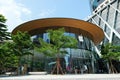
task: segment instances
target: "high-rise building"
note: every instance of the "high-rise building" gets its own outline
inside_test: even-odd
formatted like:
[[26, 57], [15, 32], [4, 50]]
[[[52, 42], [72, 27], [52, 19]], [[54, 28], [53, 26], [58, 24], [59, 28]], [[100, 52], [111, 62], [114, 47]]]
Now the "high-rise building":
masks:
[[[97, 25], [98, 26], [103, 29], [105, 36], [104, 40], [97, 46], [95, 46], [96, 48], [97, 53], [100, 55], [101, 55], [100, 53], [101, 49], [101, 45], [103, 44], [112, 43], [112, 45], [116, 45], [120, 46], [120, 0], [90, 0], [91, 13], [92, 13], [87, 19], [87, 21]], [[120, 61], [117, 61], [117, 67], [115, 68], [119, 67], [120, 67], [119, 62], [120, 64]], [[120, 71], [120, 69], [119, 68], [116, 70]]]
[[105, 0], [90, 0], [90, 6], [92, 11], [94, 11], [98, 6], [99, 5]]
[[[91, 16], [88, 17], [87, 21], [97, 25], [101, 28], [103, 29], [105, 36], [104, 40], [103, 41], [104, 44], [108, 43], [112, 43], [114, 45], [120, 45], [120, 0], [90, 0], [90, 3], [92, 4], [90, 4], [93, 11], [92, 12]], [[98, 52], [99, 53], [100, 48], [101, 47], [97, 46]], [[94, 7], [95, 5], [95, 9]]]

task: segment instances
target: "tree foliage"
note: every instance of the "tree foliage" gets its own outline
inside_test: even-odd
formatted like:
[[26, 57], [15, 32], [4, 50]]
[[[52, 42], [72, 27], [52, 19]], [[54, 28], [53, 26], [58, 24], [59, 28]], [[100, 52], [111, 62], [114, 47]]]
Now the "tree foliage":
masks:
[[[32, 47], [32, 42], [30, 37], [31, 36], [26, 33], [28, 32], [22, 32], [18, 31], [16, 35], [12, 35], [12, 38], [13, 42], [9, 42], [9, 39], [7, 43], [6, 40], [10, 38], [10, 33], [6, 31], [8, 30], [6, 25], [5, 24], [6, 20], [4, 16], [0, 14], [0, 72], [2, 71], [7, 67], [11, 67], [11, 66], [13, 67], [17, 65], [17, 66], [19, 65], [19, 67], [21, 63], [20, 61], [22, 57], [22, 56], [30, 54], [33, 54], [29, 51], [31, 50], [33, 46]], [[16, 64], [17, 62], [18, 64]]]
[[0, 22], [1, 22], [5, 23], [7, 19], [5, 19], [5, 18], [1, 13], [0, 15]]
[[78, 42], [76, 38], [69, 36], [64, 35], [65, 31], [64, 28], [61, 28], [57, 30], [51, 30], [53, 29], [47, 30], [47, 31], [49, 38], [49, 43], [44, 41], [41, 37], [39, 40], [40, 44], [41, 45], [35, 48], [40, 52], [45, 54], [43, 55], [51, 56], [55, 56], [57, 54], [64, 53], [68, 53], [62, 48], [77, 48], [77, 44]]
[[10, 53], [12, 53], [12, 49], [10, 48], [12, 48], [12, 44], [8, 42], [6, 42], [4, 41], [10, 38], [10, 33], [6, 31], [8, 30], [6, 25], [5, 24], [5, 23], [7, 19], [5, 19], [5, 18], [1, 13], [0, 15], [0, 72], [4, 71], [6, 68], [6, 67], [15, 66], [15, 62], [14, 64], [11, 63], [15, 61], [16, 63], [16, 60], [14, 56], [16, 56]]
[[32, 43], [30, 36], [27, 32], [22, 32], [18, 31], [16, 35], [12, 35], [12, 39], [14, 43], [14, 48], [13, 49], [14, 53], [18, 58], [18, 75], [20, 75], [22, 73], [20, 69], [20, 68], [23, 64], [21, 61], [23, 56], [28, 55], [33, 55], [33, 53], [29, 51], [33, 48]]
[[0, 71], [2, 72], [7, 70], [7, 68], [12, 67], [16, 67], [18, 62], [17, 55], [16, 57], [13, 53], [13, 43], [9, 42], [5, 42], [5, 43], [0, 44], [0, 67], [1, 65]]
[[[77, 48], [78, 41], [77, 40], [77, 39], [70, 36], [67, 36], [64, 34], [65, 32], [64, 28], [60, 28], [57, 30], [51, 30], [53, 29], [47, 30], [47, 31], [49, 39], [49, 42], [45, 42], [44, 40], [40, 38], [39, 40], [40, 44], [41, 45], [36, 47], [36, 48], [39, 52], [44, 54], [44, 55], [53, 57], [57, 57], [56, 63], [55, 67], [54, 67], [52, 72], [50, 73], [55, 73], [56, 72], [56, 74], [59, 74], [61, 70], [62, 75], [63, 74], [64, 74], [62, 70], [62, 68], [60, 64], [60, 58], [59, 60], [60, 54], [64, 54], [68, 52], [64, 49], [67, 48]], [[57, 71], [54, 70], [56, 69]]]
[[103, 57], [103, 58], [108, 59], [119, 60], [120, 58], [120, 46], [114, 46], [110, 44], [108, 44], [104, 45], [106, 46], [102, 45], [101, 53]]
[[17, 57], [18, 56], [22, 56], [30, 54], [32, 54], [32, 53], [28, 51], [34, 46], [32, 46], [32, 42], [30, 36], [27, 32], [22, 32], [18, 31], [16, 35], [12, 35], [12, 39], [14, 43], [14, 51]]
[[6, 31], [8, 30], [6, 25], [5, 24], [6, 20], [4, 16], [0, 14], [0, 41], [2, 41], [10, 38], [10, 33]]
[[110, 73], [117, 73], [117, 70], [113, 64], [113, 62], [111, 61], [116, 60], [114, 61], [120, 60], [120, 46], [114, 46], [111, 44], [105, 44], [107, 45], [102, 45], [101, 49], [101, 53], [103, 58], [108, 61], [109, 67], [108, 66], [109, 72]]

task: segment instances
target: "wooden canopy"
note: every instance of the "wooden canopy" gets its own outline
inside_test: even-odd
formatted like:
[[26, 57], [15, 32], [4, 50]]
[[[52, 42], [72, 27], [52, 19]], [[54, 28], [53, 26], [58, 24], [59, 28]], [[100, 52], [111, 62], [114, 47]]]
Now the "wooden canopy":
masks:
[[16, 27], [12, 32], [12, 34], [16, 34], [18, 30], [19, 31], [23, 31], [21, 32], [27, 31], [31, 36], [34, 35], [38, 34], [43, 33], [48, 29], [57, 29], [63, 27], [65, 28], [66, 32], [69, 32], [81, 35], [82, 33], [82, 35], [87, 37], [93, 41], [95, 45], [100, 43], [103, 39], [104, 37], [104, 33], [102, 29], [95, 25], [91, 23], [81, 20], [69, 18], [47, 18], [43, 19], [33, 20], [22, 24]]

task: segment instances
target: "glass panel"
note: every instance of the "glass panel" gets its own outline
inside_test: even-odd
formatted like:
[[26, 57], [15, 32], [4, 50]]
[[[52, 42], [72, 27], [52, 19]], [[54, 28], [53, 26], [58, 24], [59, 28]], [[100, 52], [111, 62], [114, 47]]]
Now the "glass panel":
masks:
[[108, 19], [108, 23], [110, 26], [114, 26], [113, 25], [114, 21], [113, 23], [114, 19], [114, 15], [115, 11], [111, 6], [109, 9]]
[[99, 24], [99, 17], [96, 16], [96, 14], [93, 18], [96, 23]]
[[120, 32], [120, 13], [117, 12], [116, 16], [115, 25], [115, 29], [119, 34]]
[[120, 0], [118, 0], [118, 8], [120, 11]]
[[103, 43], [105, 44], [109, 43], [109, 41], [105, 36]]
[[112, 41], [113, 45], [119, 45], [120, 47], [120, 40], [114, 33], [113, 36], [113, 43]]
[[100, 44], [96, 46], [98, 49], [99, 50], [101, 50], [101, 45]]
[[103, 30], [105, 25], [105, 24], [101, 19], [100, 24], [100, 26]]
[[117, 5], [118, 1], [116, 1], [118, 0], [114, 1], [111, 5], [115, 8], [117, 8]]
[[110, 36], [110, 35], [111, 29], [110, 31], [109, 26], [108, 28], [106, 24], [105, 26], [105, 31], [108, 36]]
[[106, 8], [102, 10], [101, 12], [101, 16], [106, 22], [107, 12], [107, 8]]

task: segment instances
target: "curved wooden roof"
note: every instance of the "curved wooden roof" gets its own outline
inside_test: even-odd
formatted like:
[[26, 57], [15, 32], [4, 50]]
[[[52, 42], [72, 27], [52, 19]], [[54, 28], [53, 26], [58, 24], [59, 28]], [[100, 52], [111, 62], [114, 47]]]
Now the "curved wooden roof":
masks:
[[93, 41], [95, 45], [99, 43], [103, 40], [104, 36], [104, 33], [102, 29], [95, 25], [91, 23], [81, 20], [69, 18], [47, 18], [43, 19], [40, 19], [27, 22], [22, 24], [15, 28], [12, 32], [12, 34], [16, 34], [17, 31], [24, 31], [22, 32], [27, 31], [30, 35], [34, 35], [38, 34], [43, 33], [48, 29], [56, 29], [62, 27], [64, 27], [67, 33], [68, 32], [69, 32], [82, 35], [87, 37]]

